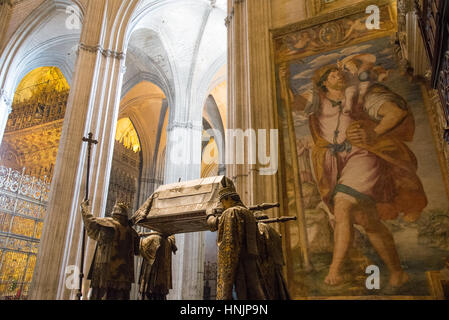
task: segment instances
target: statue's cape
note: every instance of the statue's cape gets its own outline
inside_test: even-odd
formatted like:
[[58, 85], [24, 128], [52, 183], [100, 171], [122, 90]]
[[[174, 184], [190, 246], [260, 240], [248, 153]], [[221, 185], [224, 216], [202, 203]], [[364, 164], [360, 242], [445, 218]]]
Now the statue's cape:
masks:
[[169, 236], [167, 237], [162, 234], [157, 232], [153, 232], [140, 241], [140, 254], [143, 256], [144, 260], [142, 264], [139, 279], [139, 289], [140, 293], [156, 293], [166, 295], [172, 287], [172, 275], [171, 271], [172, 267], [172, 253], [175, 253], [177, 249], [174, 236]]

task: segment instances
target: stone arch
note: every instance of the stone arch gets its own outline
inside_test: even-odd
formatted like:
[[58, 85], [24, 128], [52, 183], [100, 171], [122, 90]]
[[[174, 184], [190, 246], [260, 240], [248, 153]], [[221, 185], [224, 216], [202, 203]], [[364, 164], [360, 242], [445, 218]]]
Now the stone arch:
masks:
[[64, 28], [54, 28], [66, 18], [65, 9], [70, 5], [75, 5], [78, 9], [77, 13], [81, 22], [83, 19], [84, 9], [78, 1], [74, 2], [66, 0], [46, 0], [29, 15], [21, 24], [16, 31], [12, 34], [0, 56], [0, 112], [4, 118], [0, 120], [0, 142], [2, 139], [6, 120], [9, 113], [14, 93], [21, 79], [32, 70], [45, 66], [54, 66], [59, 68], [69, 83], [71, 83], [75, 62], [77, 45], [80, 38], [80, 30], [70, 31]]
[[127, 66], [138, 70], [127, 70], [125, 77], [125, 84], [122, 89], [126, 92], [140, 81], [147, 81], [152, 82], [161, 88], [169, 101], [170, 105], [174, 105], [175, 94], [174, 93], [174, 77], [173, 66], [170, 61], [166, 47], [166, 44], [162, 41], [161, 36], [158, 32], [153, 29], [147, 27], [143, 27], [133, 31], [127, 44]]
[[163, 181], [156, 179], [161, 151], [166, 145], [166, 133], [168, 121], [169, 104], [162, 89], [155, 84], [148, 81], [142, 81], [129, 90], [123, 98], [120, 107], [120, 117], [126, 116], [130, 118], [139, 137], [142, 149], [141, 155], [141, 176], [139, 186], [138, 205], [142, 204]]
[[[58, 67], [41, 67], [31, 71], [21, 79], [19, 85], [14, 93], [14, 101], [11, 106], [11, 112], [8, 116], [3, 138], [0, 144], [2, 152], [15, 150], [21, 159], [18, 163], [27, 168], [25, 173], [40, 176], [44, 174], [51, 181], [62, 128], [67, 104], [68, 93], [70, 88], [66, 79]], [[45, 136], [47, 139], [44, 144], [39, 135]], [[14, 169], [22, 170], [22, 167]]]
[[[65, 114], [69, 87], [66, 80], [57, 67], [47, 68], [40, 68], [20, 79], [20, 83], [14, 93], [15, 97], [12, 104], [12, 113], [7, 116], [8, 120], [4, 136], [0, 145], [0, 160], [1, 164], [38, 179], [50, 182], [53, 177], [53, 171], [59, 146], [60, 137]], [[25, 264], [17, 268], [23, 268], [28, 273], [32, 274], [34, 266]], [[41, 215], [39, 221], [35, 220], [36, 226], [42, 226], [42, 219], [46, 219], [45, 209]], [[33, 241], [39, 241], [41, 236], [47, 234], [39, 230], [39, 237], [35, 237]], [[35, 229], [30, 220], [26, 228]], [[10, 227], [14, 229], [18, 222], [14, 222]], [[35, 259], [35, 254], [29, 257]], [[29, 277], [27, 282], [32, 281]]]
[[194, 104], [198, 108], [194, 108], [189, 111], [190, 114], [188, 118], [197, 120], [197, 115], [202, 114], [204, 106], [205, 106], [209, 97], [210, 92], [217, 86], [226, 80], [226, 75], [223, 71], [223, 68], [225, 68], [227, 59], [226, 53], [224, 53], [211, 65], [209, 70], [204, 74], [196, 90], [198, 93], [196, 98], [198, 101]]
[[203, 115], [204, 119], [209, 123], [210, 129], [218, 131], [219, 135], [213, 137], [217, 146], [219, 154], [219, 160], [220, 160], [219, 164], [221, 167], [218, 173], [224, 173], [223, 168], [224, 170], [225, 158], [225, 149], [226, 151], [225, 142], [225, 131], [222, 117], [219, 110], [216, 102], [213, 96], [209, 95], [205, 103], [204, 108]]
[[[133, 33], [143, 28], [155, 30], [159, 36], [160, 40], [164, 47], [174, 77], [172, 83], [174, 96], [177, 101], [169, 101], [172, 108], [170, 117], [173, 121], [189, 123], [195, 123], [194, 126], [201, 127], [201, 114], [203, 103], [207, 96], [207, 90], [213, 77], [222, 66], [226, 64], [226, 47], [218, 56], [213, 49], [208, 48], [207, 43], [212, 36], [211, 32], [204, 37], [204, 30], [212, 24], [220, 23], [223, 27], [223, 36], [226, 37], [226, 29], [222, 21], [226, 17], [226, 13], [222, 4], [218, 7], [212, 6], [210, 1], [204, 0], [188, 0], [178, 1], [168, 0], [164, 1], [156, 0], [142, 0], [136, 8], [130, 20], [126, 36], [126, 43], [128, 44]], [[202, 15], [198, 17], [201, 22], [200, 33], [194, 41], [193, 45], [193, 49], [194, 60], [191, 61], [194, 67], [189, 71], [190, 73], [186, 79], [180, 79], [178, 75], [185, 72], [179, 64], [173, 62], [179, 60], [178, 53], [173, 48], [169, 40], [170, 35], [163, 21], [161, 23], [157, 18], [157, 12], [173, 5], [180, 7], [184, 5], [192, 6], [196, 6], [204, 11]], [[197, 57], [201, 55], [201, 61], [206, 60], [205, 66], [196, 66]], [[144, 19], [152, 15], [156, 17], [155, 19]]]
[[[84, 9], [79, 3], [66, 0], [46, 0], [28, 16], [10, 38], [5, 48], [0, 56], [0, 85], [2, 89], [8, 92], [10, 100], [12, 94], [20, 81], [28, 72], [39, 67], [49, 65], [53, 65], [60, 68], [66, 78], [70, 83], [74, 66], [75, 59], [64, 58], [61, 54], [50, 54], [50, 50], [56, 47], [63, 47], [65, 49], [74, 49], [79, 42], [81, 30], [60, 32], [62, 29], [69, 30], [65, 28], [52, 28], [56, 32], [46, 32], [45, 28], [51, 28], [51, 25], [55, 26], [66, 18], [65, 9], [70, 5], [76, 5], [79, 9], [80, 14], [79, 18], [82, 23]], [[73, 53], [75, 56], [76, 51], [72, 50], [68, 52], [65, 50], [65, 53]], [[33, 45], [32, 40], [35, 40], [39, 44]]]
[[[99, 213], [106, 207], [102, 195], [107, 191], [114, 139], [115, 125], [119, 112], [118, 103], [123, 82], [124, 63], [130, 38], [138, 22], [160, 8], [172, 5], [183, 8], [193, 14], [201, 8], [198, 30], [192, 27], [193, 33], [179, 33], [179, 37], [191, 34], [195, 37], [186, 45], [193, 48], [192, 59], [180, 61], [170, 69], [175, 73], [172, 98], [168, 96], [170, 107], [169, 127], [179, 129], [189, 137], [186, 153], [200, 154], [201, 126], [201, 115], [197, 123], [193, 109], [200, 111], [208, 92], [198, 95], [197, 88], [206, 86], [208, 74], [214, 74], [213, 66], [221, 54], [224, 58], [225, 47], [215, 46], [212, 29], [209, 36], [202, 35], [212, 21], [221, 27], [221, 34], [226, 38], [226, 31], [223, 21], [226, 16], [225, 10], [215, 10], [208, 0], [157, 0], [139, 1], [125, 0], [112, 7], [104, 1], [86, 2], [86, 10], [81, 13], [86, 16], [80, 39], [78, 61], [82, 61], [73, 76], [73, 92], [70, 96], [70, 119], [64, 127], [63, 138], [66, 147], [59, 153], [57, 166], [58, 180], [52, 187], [52, 194], [64, 195], [59, 197], [51, 196], [48, 211], [51, 218], [47, 220], [44, 230], [52, 229], [54, 233], [45, 238], [46, 245], [38, 259], [39, 279], [36, 283], [34, 298], [67, 298], [71, 294], [64, 286], [64, 268], [69, 265], [77, 264], [80, 256], [80, 224], [78, 210], [82, 195], [85, 173], [85, 147], [77, 138], [90, 131], [94, 132], [99, 142], [93, 155], [91, 181], [95, 188], [91, 188], [92, 210]], [[50, 17], [62, 12], [62, 5], [56, 10], [58, 4], [68, 5], [69, 1], [56, 1], [46, 0], [26, 20], [17, 34], [18, 38], [10, 41], [0, 68], [0, 87], [2, 91], [4, 110], [14, 86], [14, 80], [11, 76], [11, 62], [18, 64], [14, 59], [26, 54], [25, 46], [28, 36], [32, 35], [43, 22], [46, 15]], [[183, 252], [178, 256], [178, 260], [184, 262], [177, 267], [179, 276], [175, 275], [176, 294], [185, 298], [196, 298], [201, 296], [202, 288], [196, 284], [202, 269], [193, 263], [202, 253], [195, 237], [187, 236]], [[177, 167], [172, 164], [165, 178], [168, 182], [181, 175], [186, 180], [199, 176], [195, 167], [183, 166]], [[159, 19], [147, 19], [149, 29], [155, 30], [161, 38], [163, 43], [173, 36]], [[173, 37], [174, 45], [165, 46], [170, 64], [180, 57], [180, 47]], [[93, 255], [93, 245], [88, 243], [86, 256]], [[166, 159], [170, 159], [171, 151], [167, 146]], [[63, 164], [69, 163], [70, 171], [63, 169]], [[55, 39], [51, 39], [47, 46], [57, 43]], [[41, 57], [45, 59], [45, 53], [41, 47]], [[71, 41], [64, 41], [71, 50]], [[100, 14], [103, 20], [99, 24], [97, 19]], [[71, 69], [61, 65], [61, 70]], [[191, 63], [197, 59], [203, 63]], [[33, 63], [45, 63], [36, 59]], [[67, 33], [61, 37], [68, 40]], [[53, 65], [48, 60], [45, 65]]]

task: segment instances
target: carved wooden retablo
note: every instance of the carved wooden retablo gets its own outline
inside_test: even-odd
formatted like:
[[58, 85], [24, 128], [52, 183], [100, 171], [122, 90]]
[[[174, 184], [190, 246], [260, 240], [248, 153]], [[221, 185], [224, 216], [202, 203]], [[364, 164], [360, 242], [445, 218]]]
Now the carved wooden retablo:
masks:
[[175, 234], [205, 231], [209, 230], [206, 223], [207, 210], [219, 207], [220, 205], [218, 193], [221, 187], [220, 183], [225, 177], [219, 176], [161, 186], [149, 197], [142, 207], [138, 209], [132, 219], [136, 224], [152, 230], [168, 234]]

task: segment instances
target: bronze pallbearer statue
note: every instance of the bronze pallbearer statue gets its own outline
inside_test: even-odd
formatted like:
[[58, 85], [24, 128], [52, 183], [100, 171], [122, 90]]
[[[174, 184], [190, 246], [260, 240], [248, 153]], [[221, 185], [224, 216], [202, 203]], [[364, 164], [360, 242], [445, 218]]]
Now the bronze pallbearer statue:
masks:
[[172, 287], [172, 253], [175, 254], [177, 249], [174, 235], [169, 236], [158, 232], [153, 232], [148, 234], [142, 235], [146, 237], [140, 241], [140, 253], [144, 259], [143, 260], [139, 280], [139, 291], [142, 297], [142, 300], [166, 300], [166, 297]]
[[225, 211], [218, 217], [214, 214], [210, 214], [207, 219], [211, 231], [218, 231], [217, 241], [218, 245], [218, 268], [217, 291], [217, 300], [233, 300], [233, 288], [235, 290], [238, 300], [261, 300], [268, 299], [268, 295], [266, 291], [266, 286], [261, 272], [261, 268], [258, 257], [259, 254], [257, 244], [258, 231], [257, 222], [252, 212], [241, 202], [240, 197], [237, 193], [233, 184], [227, 177], [223, 180], [223, 187], [219, 192], [219, 199]]
[[130, 225], [128, 219], [128, 207], [122, 203], [116, 203], [113, 209], [112, 218], [95, 218], [89, 211], [89, 201], [84, 201], [81, 206], [83, 219], [86, 230], [89, 237], [97, 241], [97, 245], [93, 261], [87, 279], [91, 280], [91, 285], [92, 291], [91, 300], [130, 300], [130, 295], [131, 285], [134, 281], [134, 255], [139, 255], [139, 238], [137, 233]]
[[[269, 204], [263, 204], [247, 207], [243, 204], [231, 180], [223, 176], [218, 176], [160, 186], [134, 214], [132, 220], [135, 224], [157, 232], [160, 236], [205, 231], [218, 231], [218, 268], [217, 299], [228, 300], [235, 298], [239, 300], [274, 299], [272, 295], [268, 294], [261, 263], [257, 240], [259, 236], [258, 226], [253, 211], [261, 211], [279, 207], [279, 203]], [[295, 220], [297, 217], [280, 217], [261, 220], [262, 224], [280, 223]], [[144, 267], [141, 278], [151, 274], [158, 277], [156, 269]], [[157, 245], [148, 245], [150, 261], [157, 255], [156, 250]], [[141, 293], [146, 293], [151, 286], [145, 281], [140, 281]], [[288, 298], [288, 293], [284, 291], [275, 297]], [[145, 256], [145, 249], [142, 241], [141, 248], [141, 254]], [[165, 249], [167, 260], [172, 255]], [[232, 297], [235, 290], [237, 297]], [[164, 280], [166, 273], [162, 271]], [[281, 266], [277, 270], [280, 274]]]
[[269, 217], [264, 212], [256, 211], [254, 215], [258, 221], [258, 229], [259, 233], [258, 238], [258, 245], [261, 269], [262, 273], [267, 289], [268, 295], [270, 300], [290, 300], [290, 296], [287, 287], [282, 270], [285, 263], [282, 248], [282, 238], [275, 228], [268, 224], [263, 221], [269, 221]]

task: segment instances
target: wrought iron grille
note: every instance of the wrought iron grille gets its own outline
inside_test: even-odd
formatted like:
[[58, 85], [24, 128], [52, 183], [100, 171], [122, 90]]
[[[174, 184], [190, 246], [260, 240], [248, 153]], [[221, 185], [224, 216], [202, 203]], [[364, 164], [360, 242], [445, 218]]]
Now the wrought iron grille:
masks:
[[25, 174], [25, 168], [21, 172], [0, 165], [0, 299], [17, 300], [27, 299], [29, 288], [31, 283], [43, 225], [43, 220], [45, 215], [50, 184], [48, 181], [39, 179]]

